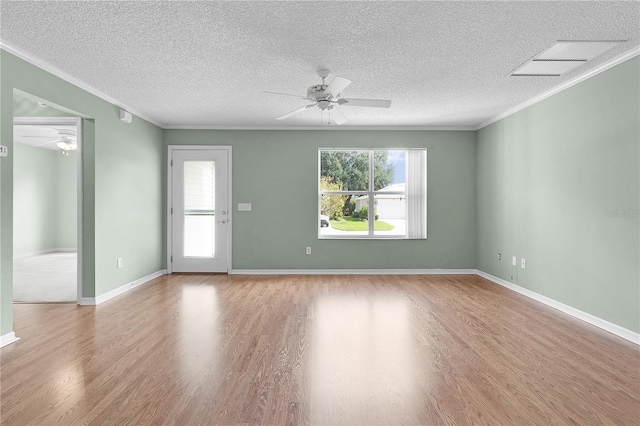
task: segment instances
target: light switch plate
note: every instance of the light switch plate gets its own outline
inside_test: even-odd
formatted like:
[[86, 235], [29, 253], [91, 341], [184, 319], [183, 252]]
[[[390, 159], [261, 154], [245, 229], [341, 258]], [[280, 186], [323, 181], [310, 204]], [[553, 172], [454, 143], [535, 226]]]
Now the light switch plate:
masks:
[[238, 203], [238, 211], [250, 211], [252, 210], [252, 206], [251, 203]]

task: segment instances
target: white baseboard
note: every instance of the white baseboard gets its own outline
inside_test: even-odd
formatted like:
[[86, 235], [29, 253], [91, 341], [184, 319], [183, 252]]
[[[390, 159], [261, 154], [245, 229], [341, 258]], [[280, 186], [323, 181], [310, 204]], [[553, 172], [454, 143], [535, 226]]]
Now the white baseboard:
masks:
[[[451, 275], [461, 274], [468, 275], [478, 275], [494, 283], [509, 289], [602, 329], [634, 343], [640, 346], [640, 334], [617, 325], [527, 289], [479, 270], [473, 269], [321, 269], [317, 270], [305, 269], [233, 269], [228, 274], [241, 275], [432, 275], [436, 274]], [[166, 274], [166, 270], [162, 270], [117, 288], [95, 298], [83, 298], [80, 305], [97, 305], [162, 275]]]
[[44, 254], [55, 252], [75, 252], [78, 250], [75, 248], [49, 248], [51, 249], [47, 249], [38, 251], [22, 253], [18, 254], [14, 254], [13, 258], [15, 259], [34, 256]]
[[514, 291], [581, 320], [621, 337], [640, 346], [640, 334], [627, 329], [607, 321], [585, 312], [579, 310], [550, 298], [537, 293], [484, 272], [479, 270], [476, 274], [494, 283]]
[[85, 297], [80, 300], [80, 305], [98, 305], [107, 301], [130, 290], [148, 282], [156, 278], [166, 274], [166, 270], [160, 270], [141, 278], [121, 286], [96, 297]]
[[11, 332], [4, 335], [0, 336], [0, 348], [20, 340], [17, 336], [16, 338], [15, 332]]
[[444, 274], [448, 275], [457, 274], [465, 274], [469, 275], [476, 274], [476, 269], [233, 269], [228, 274], [243, 275], [425, 275]]

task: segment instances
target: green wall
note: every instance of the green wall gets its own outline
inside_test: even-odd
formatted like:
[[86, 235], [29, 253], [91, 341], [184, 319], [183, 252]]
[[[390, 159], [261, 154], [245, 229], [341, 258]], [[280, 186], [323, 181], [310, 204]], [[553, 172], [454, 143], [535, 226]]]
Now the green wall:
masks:
[[[639, 206], [639, 61], [637, 57], [583, 82], [477, 132], [451, 131], [305, 131], [163, 130], [136, 117], [131, 125], [118, 121], [118, 108], [1, 50], [0, 143], [9, 147], [9, 157], [0, 160], [0, 335], [12, 331], [13, 182], [12, 95], [15, 89], [60, 106], [73, 115], [84, 115], [83, 130], [84, 296], [99, 295], [165, 267], [166, 145], [229, 145], [233, 147], [233, 269], [476, 268], [636, 332], [640, 331], [639, 223], [637, 213]], [[317, 239], [317, 148], [402, 147], [428, 149], [428, 236], [427, 240], [343, 241]], [[509, 260], [511, 256], [527, 258], [527, 269], [511, 268]], [[237, 202], [252, 202], [252, 212], [237, 212]], [[123, 257], [125, 268], [116, 269], [116, 257]], [[305, 246], [312, 246], [312, 256], [304, 255]]]
[[77, 248], [77, 243], [77, 204], [76, 153], [71, 151], [69, 156], [61, 155], [61, 152], [15, 143], [14, 148], [14, 255], [35, 252], [57, 248]]
[[68, 156], [62, 155], [60, 151], [54, 151], [54, 156], [56, 164], [56, 230], [56, 248], [77, 248], [77, 151], [70, 151]]
[[[83, 277], [85, 298], [98, 296], [130, 282], [165, 268], [164, 228], [165, 220], [164, 159], [166, 155], [162, 140], [163, 130], [137, 117], [129, 125], [119, 120], [119, 108], [2, 50], [0, 54], [0, 143], [9, 148], [9, 157], [0, 159], [0, 220], [0, 336], [12, 331], [13, 186], [14, 147], [12, 133], [14, 88], [62, 107], [78, 116], [91, 117], [83, 121], [83, 168], [82, 172], [84, 197], [82, 206], [84, 226], [83, 243]], [[118, 257], [124, 258], [124, 267], [117, 270], [116, 261]]]
[[[478, 206], [478, 269], [633, 331], [640, 332], [639, 218], [640, 72], [640, 59], [636, 57], [485, 128], [478, 132], [477, 190]], [[511, 256], [524, 257], [527, 262], [526, 269], [510, 267]], [[503, 260], [497, 261], [497, 252], [503, 253]]]
[[[399, 269], [448, 268], [452, 269], [475, 268], [475, 222], [475, 132], [457, 131], [244, 131], [205, 130], [167, 130], [164, 137], [167, 145], [191, 144], [231, 145], [233, 152], [233, 269]], [[428, 164], [428, 239], [422, 240], [317, 240], [318, 147], [359, 148], [427, 148]], [[252, 212], [237, 212], [237, 202], [252, 202]], [[312, 255], [305, 255], [306, 246], [312, 246]]]

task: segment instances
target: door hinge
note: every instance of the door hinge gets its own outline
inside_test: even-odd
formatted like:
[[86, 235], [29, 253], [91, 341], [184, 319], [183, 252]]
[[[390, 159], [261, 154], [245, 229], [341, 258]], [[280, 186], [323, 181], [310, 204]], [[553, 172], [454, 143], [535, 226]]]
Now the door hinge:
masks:
[[173, 261], [173, 257], [171, 254], [170, 259], [171, 264]]
[[170, 165], [173, 166], [173, 160], [171, 160]]
[[173, 213], [173, 209], [171, 206], [171, 216]]

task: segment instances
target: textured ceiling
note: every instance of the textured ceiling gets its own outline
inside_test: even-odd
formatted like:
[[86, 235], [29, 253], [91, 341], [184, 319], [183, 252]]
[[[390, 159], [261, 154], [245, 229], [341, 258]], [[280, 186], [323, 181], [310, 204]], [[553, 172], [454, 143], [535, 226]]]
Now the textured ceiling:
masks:
[[[319, 126], [321, 112], [313, 108], [281, 122], [273, 119], [304, 105], [305, 100], [259, 93], [264, 90], [304, 95], [308, 86], [321, 82], [314, 71], [322, 67], [354, 81], [343, 93], [344, 97], [392, 99], [391, 109], [342, 107], [349, 120], [343, 127], [366, 126], [476, 127], [500, 114], [640, 45], [640, 2], [509, 1], [483, 2], [304, 1], [300, 2], [254, 2], [134, 1], [46, 2], [2, 0], [0, 37], [5, 44], [50, 64], [165, 127], [222, 127]], [[558, 40], [621, 40], [630, 40], [562, 77], [508, 77], [511, 71]]]

